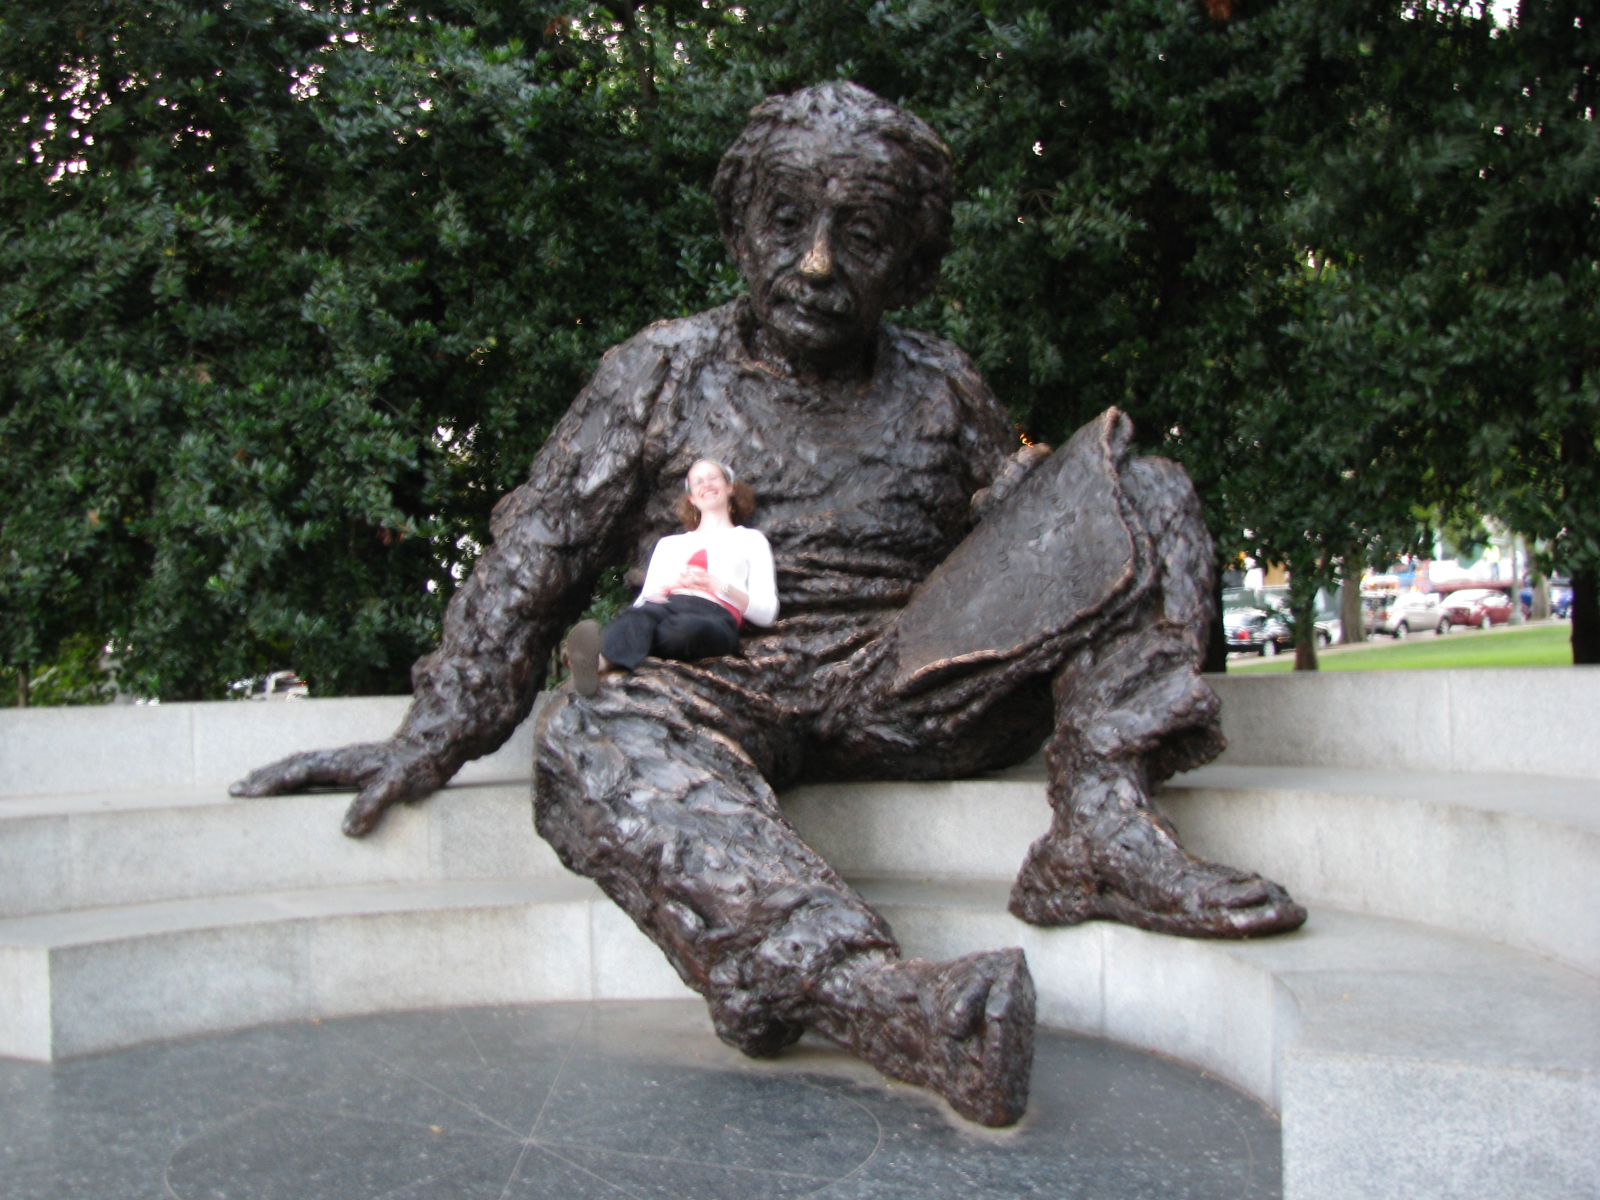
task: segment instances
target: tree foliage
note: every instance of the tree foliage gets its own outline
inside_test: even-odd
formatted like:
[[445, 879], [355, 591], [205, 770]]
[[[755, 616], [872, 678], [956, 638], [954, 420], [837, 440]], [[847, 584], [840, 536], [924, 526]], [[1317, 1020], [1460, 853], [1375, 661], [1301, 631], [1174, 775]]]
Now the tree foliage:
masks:
[[1324, 385], [1392, 424], [1388, 433], [1368, 443], [1403, 447], [1419, 466], [1401, 477], [1419, 501], [1435, 503], [1446, 516], [1474, 507], [1546, 546], [1545, 562], [1572, 572], [1577, 589], [1573, 638], [1577, 661], [1600, 662], [1600, 612], [1595, 605], [1600, 546], [1600, 232], [1600, 21], [1586, 5], [1565, 0], [1523, 0], [1513, 25], [1501, 25], [1471, 5], [1405, 8], [1366, 46], [1370, 63], [1347, 136], [1323, 158], [1306, 162], [1307, 202], [1294, 216], [1309, 241], [1346, 268], [1316, 293], [1315, 310], [1301, 332]]
[[432, 644], [442, 607], [486, 538], [489, 506], [513, 484], [604, 348], [649, 322], [723, 301], [739, 286], [718, 242], [707, 189], [719, 154], [762, 94], [845, 76], [914, 108], [946, 136], [958, 161], [957, 243], [939, 293], [904, 319], [966, 346], [1026, 431], [1055, 440], [1110, 403], [1132, 413], [1147, 447], [1183, 460], [1200, 487], [1220, 549], [1288, 562], [1307, 588], [1330, 582], [1339, 564], [1416, 543], [1432, 514], [1480, 506], [1541, 541], [1580, 576], [1600, 560], [1595, 495], [1595, 35], [1571, 0], [1528, 0], [1511, 28], [1470, 7], [1349, 0], [984, 0], [761, 0], [744, 4], [442, 0], [366, 5], [339, 0], [66, 0], [52, 7], [0, 0], [0, 488], [0, 660], [15, 667], [52, 661], [61, 646], [114, 645], [124, 686], [170, 698], [221, 695], [230, 681], [291, 663], [321, 693], [406, 690], [409, 663]]
[[113, 641], [132, 685], [170, 697], [219, 695], [230, 680], [290, 661], [323, 692], [405, 689], [409, 662], [432, 643], [443, 603], [482, 542], [492, 501], [514, 483], [602, 349], [651, 319], [691, 309], [729, 285], [704, 188], [719, 140], [643, 137], [628, 77], [616, 78], [610, 48], [555, 11], [514, 4], [450, 4], [358, 10], [280, 0], [85, 2], [51, 8], [11, 3], [4, 17], [5, 228], [0, 233], [0, 436], [4, 449], [4, 659], [36, 663], [64, 633], [87, 629]]

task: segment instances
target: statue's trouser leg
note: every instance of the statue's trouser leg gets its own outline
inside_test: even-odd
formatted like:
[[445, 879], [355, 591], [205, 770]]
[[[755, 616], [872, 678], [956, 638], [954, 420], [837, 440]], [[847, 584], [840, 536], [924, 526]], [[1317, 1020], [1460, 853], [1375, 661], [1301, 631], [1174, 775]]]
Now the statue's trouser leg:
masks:
[[[1222, 748], [1217, 697], [1199, 674], [1213, 575], [1212, 547], [1192, 488], [1180, 469], [1163, 460], [1129, 458], [1125, 424], [1110, 414], [1085, 428], [958, 548], [875, 645], [835, 669], [842, 695], [820, 723], [839, 773], [908, 772], [923, 757], [945, 765], [977, 761], [997, 729], [992, 717], [1042, 679], [1051, 679], [1053, 732], [1046, 748], [1054, 826], [1031, 850], [1012, 895], [1012, 912], [1036, 924], [1065, 924], [1100, 917], [1193, 936], [1249, 936], [1293, 929], [1305, 914], [1276, 883], [1190, 856], [1150, 800], [1151, 789], [1175, 771], [1206, 763]], [[1092, 577], [1054, 586], [1071, 568]], [[1051, 529], [1068, 529], [1077, 539], [1050, 536]]]
[[1160, 566], [1155, 587], [1100, 642], [1072, 651], [1053, 677], [1055, 729], [1045, 748], [1054, 821], [1050, 833], [1035, 843], [1013, 889], [1011, 911], [1036, 924], [1067, 924], [1098, 917], [1189, 936], [1247, 937], [1297, 928], [1306, 915], [1281, 886], [1255, 875], [1198, 859], [1181, 849], [1175, 831], [1149, 800], [1154, 787], [1174, 773], [1210, 761], [1222, 748], [1218, 698], [1199, 673], [1210, 604], [1212, 549], [1192, 490], [1176, 467], [1161, 460], [1136, 460], [1122, 473], [1125, 493], [1149, 534]]
[[812, 1026], [892, 1076], [939, 1090], [964, 1115], [989, 1124], [1010, 1124], [1024, 1111], [1031, 1060], [1034, 993], [1020, 951], [1005, 951], [938, 964], [902, 960], [888, 925], [795, 832], [741, 741], [769, 745], [783, 718], [759, 693], [719, 694], [726, 680], [676, 664], [652, 664], [648, 671], [608, 685], [592, 700], [559, 693], [546, 705], [536, 737], [536, 816], [539, 829], [570, 869], [594, 879], [662, 949], [684, 980], [707, 999], [719, 1037], [754, 1056], [774, 1054]]
[[547, 704], [538, 729], [535, 790], [537, 827], [569, 868], [594, 880], [660, 946], [684, 981], [708, 998], [719, 1036], [753, 1054], [772, 1053], [799, 1036], [809, 993], [820, 978], [852, 951], [899, 951], [887, 924], [795, 833], [757, 767], [740, 746], [732, 721], [678, 676], [660, 677], [653, 666], [651, 677], [617, 681], [586, 702], [560, 692]]

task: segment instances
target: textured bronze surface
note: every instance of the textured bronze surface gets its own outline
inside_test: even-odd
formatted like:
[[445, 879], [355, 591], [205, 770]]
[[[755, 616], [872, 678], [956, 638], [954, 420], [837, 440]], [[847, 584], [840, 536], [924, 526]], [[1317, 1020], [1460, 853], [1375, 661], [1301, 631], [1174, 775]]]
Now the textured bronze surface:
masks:
[[492, 543], [449, 607], [441, 646], [413, 668], [414, 705], [390, 742], [292, 756], [235, 784], [235, 795], [268, 795], [318, 786], [359, 786], [344, 829], [360, 837], [396, 802], [422, 799], [468, 760], [496, 749], [530, 710], [546, 661], [606, 565], [642, 562], [673, 521], [684, 474], [697, 458], [719, 459], [759, 489], [758, 525], [774, 548], [782, 610], [773, 628], [747, 630], [740, 655], [689, 663], [649, 660], [635, 674], [606, 676], [592, 698], [563, 688], [543, 709], [536, 735], [535, 800], [538, 827], [570, 869], [596, 880], [708, 1001], [720, 1036], [753, 1055], [775, 1054], [811, 1027], [896, 1077], [936, 1089], [967, 1117], [993, 1125], [1015, 1121], [1026, 1103], [1035, 995], [1020, 951], [998, 951], [940, 964], [903, 960], [888, 925], [795, 834], [772, 790], [806, 779], [953, 778], [1021, 761], [1046, 739], [1055, 826], [1032, 849], [1011, 897], [1018, 917], [1049, 925], [1101, 917], [1191, 936], [1251, 936], [1296, 927], [1305, 915], [1275, 883], [1189, 857], [1148, 799], [1155, 783], [1220, 751], [1216, 696], [1197, 674], [1211, 594], [1212, 549], [1187, 477], [1166, 461], [1130, 457], [1128, 420], [1112, 409], [1056, 453], [1017, 445], [1008, 416], [958, 348], [880, 323], [881, 313], [931, 288], [949, 240], [950, 171], [947, 152], [922, 122], [852, 85], [824, 85], [763, 104], [725, 159], [715, 187], [724, 234], [750, 295], [719, 309], [651, 326], [608, 353], [534, 462], [528, 481], [496, 505]]

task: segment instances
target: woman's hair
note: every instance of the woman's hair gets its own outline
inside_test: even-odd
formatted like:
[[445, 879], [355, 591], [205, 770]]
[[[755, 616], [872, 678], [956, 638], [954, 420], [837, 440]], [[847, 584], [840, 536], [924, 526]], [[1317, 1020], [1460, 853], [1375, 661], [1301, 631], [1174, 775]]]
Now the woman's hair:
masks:
[[[731, 482], [731, 494], [729, 500], [729, 519], [736, 525], [744, 524], [754, 514], [756, 507], [756, 497], [750, 485], [734, 477], [727, 467], [715, 460], [703, 459], [695, 463], [708, 462], [717, 467], [725, 479]], [[701, 518], [700, 511], [694, 505], [688, 491], [686, 482], [685, 493], [678, 501], [677, 514], [685, 530], [690, 531], [697, 529]]]

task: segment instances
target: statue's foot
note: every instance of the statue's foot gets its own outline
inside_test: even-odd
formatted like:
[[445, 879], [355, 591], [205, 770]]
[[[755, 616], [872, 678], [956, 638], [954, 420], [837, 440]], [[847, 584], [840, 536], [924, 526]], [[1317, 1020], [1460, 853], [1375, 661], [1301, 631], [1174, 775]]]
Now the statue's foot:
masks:
[[961, 1116], [989, 1127], [1015, 1124], [1026, 1108], [1032, 1066], [1035, 990], [1021, 949], [972, 954], [942, 964], [916, 960], [891, 961], [877, 956], [845, 966], [822, 990], [830, 1001], [811, 1025], [892, 1078], [929, 1089], [944, 1097]]
[[1057, 828], [1034, 844], [1010, 894], [1010, 912], [1033, 925], [1070, 925], [1093, 919], [1109, 919], [1154, 931], [1194, 937], [1244, 938], [1290, 931], [1304, 923], [1307, 913], [1281, 886], [1258, 875], [1201, 859], [1183, 850], [1168, 822], [1143, 805], [1109, 805], [1097, 815], [1077, 818], [1067, 833]]

